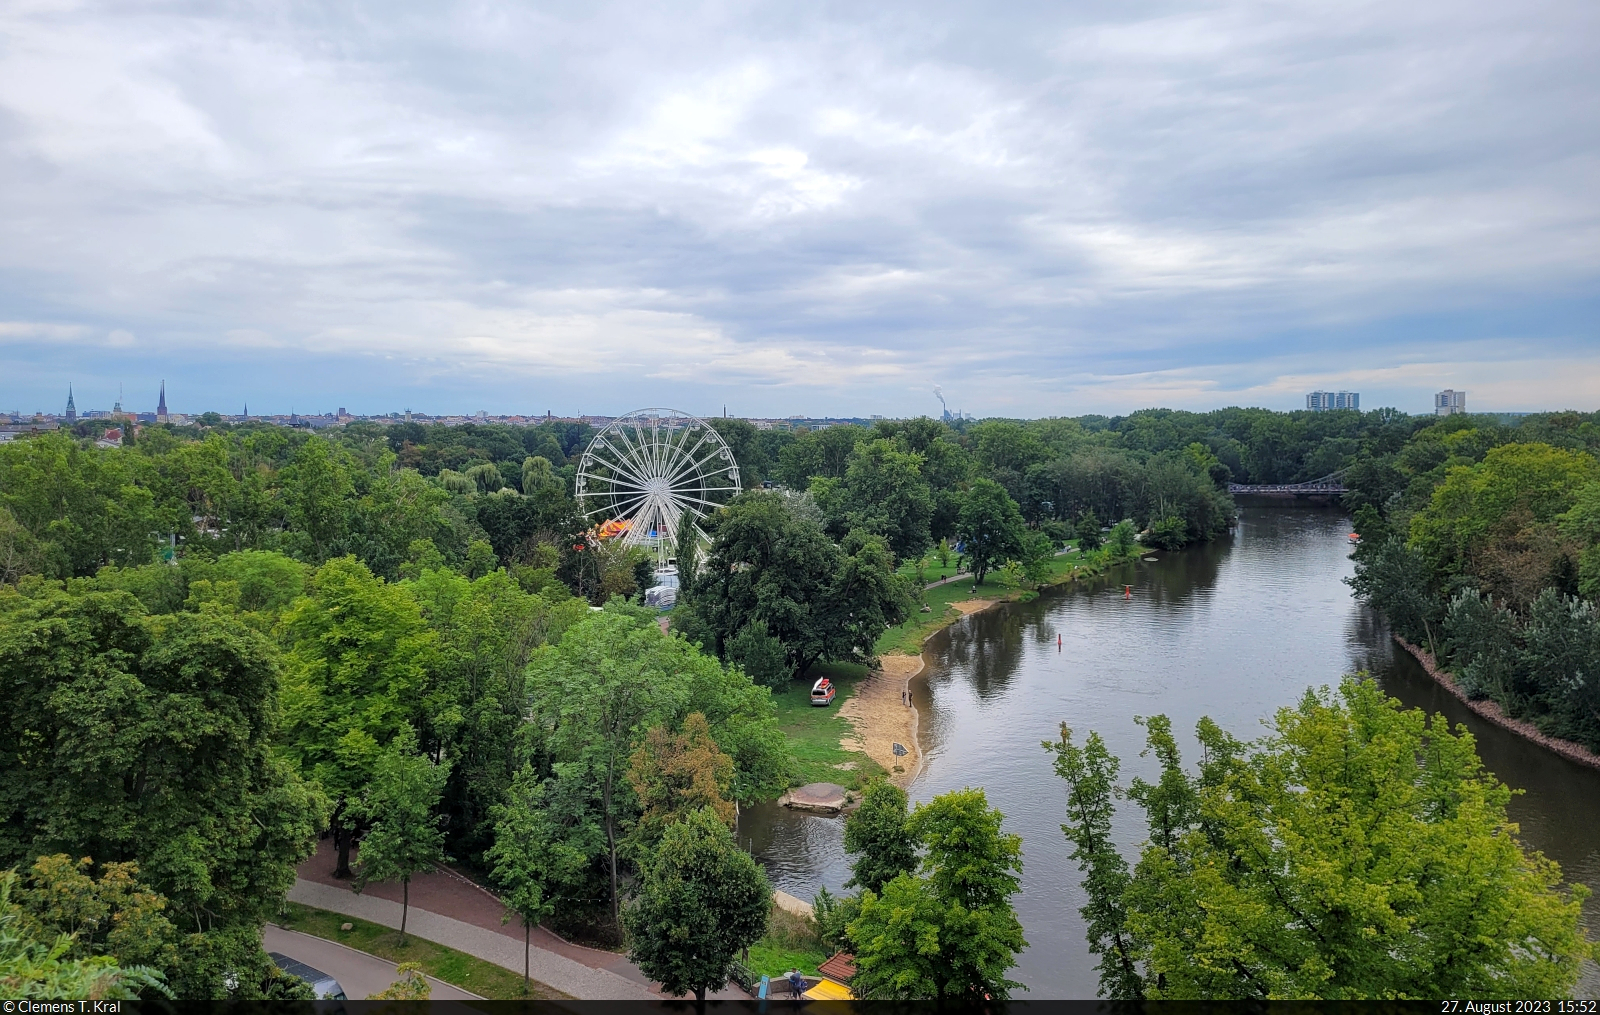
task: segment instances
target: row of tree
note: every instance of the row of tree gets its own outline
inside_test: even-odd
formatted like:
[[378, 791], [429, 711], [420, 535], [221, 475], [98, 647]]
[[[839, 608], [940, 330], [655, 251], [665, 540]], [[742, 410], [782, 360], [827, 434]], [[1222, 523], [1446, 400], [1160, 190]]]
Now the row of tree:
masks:
[[[256, 423], [234, 426], [207, 415], [191, 426], [148, 426], [121, 448], [103, 451], [70, 433], [15, 442], [0, 450], [0, 578], [12, 581], [21, 573], [86, 576], [107, 564], [141, 564], [155, 558], [160, 543], [210, 557], [238, 549], [275, 549], [312, 564], [349, 553], [386, 578], [395, 579], [424, 539], [452, 566], [465, 567], [475, 539], [489, 543], [500, 566], [555, 573], [592, 599], [627, 591], [628, 561], [593, 563], [570, 550], [580, 526], [568, 493], [590, 429], [574, 422], [526, 426], [359, 422], [317, 434]], [[1206, 414], [1148, 410], [1125, 417], [943, 423], [924, 419], [806, 431], [758, 430], [743, 420], [713, 419], [752, 487], [767, 480], [813, 494], [827, 532], [838, 542], [854, 529], [884, 537], [898, 560], [914, 559], [939, 539], [957, 540], [963, 497], [981, 479], [1000, 484], [1030, 527], [1052, 522], [1058, 542], [1089, 515], [1105, 524], [1129, 517], [1165, 546], [1204, 540], [1224, 527], [1231, 512], [1224, 491], [1228, 480], [1263, 482], [1304, 480], [1399, 450], [1426, 421], [1391, 412], [1290, 413], [1229, 409]], [[1393, 481], [1381, 468], [1373, 482]]]
[[1352, 586], [1360, 598], [1381, 610], [1399, 635], [1428, 649], [1459, 676], [1470, 695], [1497, 700], [1511, 715], [1528, 719], [1547, 732], [1600, 750], [1600, 626], [1594, 604], [1600, 593], [1600, 418], [1564, 414], [1532, 419], [1516, 429], [1459, 416], [1419, 431], [1395, 453], [1362, 460], [1351, 471], [1349, 499], [1360, 537]]
[[[1581, 907], [1589, 892], [1580, 883], [1564, 888], [1557, 864], [1522, 847], [1504, 809], [1512, 791], [1483, 769], [1470, 734], [1420, 710], [1404, 711], [1371, 681], [1348, 678], [1336, 692], [1308, 692], [1298, 705], [1279, 710], [1267, 736], [1241, 743], [1206, 718], [1195, 729], [1204, 754], [1196, 772], [1185, 771], [1168, 718], [1146, 717], [1148, 751], [1160, 764], [1159, 779], [1118, 786], [1119, 761], [1093, 731], [1081, 745], [1063, 723], [1058, 740], [1044, 744], [1067, 788], [1065, 834], [1084, 877], [1082, 910], [1103, 996], [1123, 1000], [1501, 998], [1570, 996], [1585, 960], [1600, 955], [1581, 929]], [[1146, 836], [1131, 867], [1114, 842], [1115, 799], [1130, 798], [1144, 813]]]
[[[320, 433], [253, 423], [234, 426], [209, 413], [192, 426], [148, 426], [124, 448], [100, 453], [87, 440], [98, 421], [85, 421], [82, 434], [14, 442], [0, 452], [0, 566], [7, 581], [24, 572], [87, 576], [106, 563], [144, 563], [156, 549], [153, 533], [200, 553], [274, 548], [311, 563], [350, 553], [387, 578], [396, 578], [414, 540], [430, 538], [449, 563], [462, 564], [474, 539], [490, 541], [502, 566], [528, 565], [537, 545], [559, 553], [575, 523], [554, 488], [570, 489], [576, 462], [592, 433], [583, 423], [552, 423], [530, 426], [358, 422]], [[772, 480], [797, 491], [812, 489], [835, 540], [856, 528], [884, 536], [902, 561], [955, 534], [961, 495], [979, 478], [1002, 485], [1030, 525], [1077, 522], [1088, 511], [1104, 523], [1132, 517], [1141, 529], [1179, 517], [1186, 541], [1207, 539], [1229, 512], [1217, 493], [1228, 482], [1300, 482], [1349, 468], [1361, 502], [1379, 505], [1448, 458], [1471, 455], [1509, 438], [1569, 446], [1592, 421], [1572, 413], [1528, 418], [1512, 430], [1484, 417], [1410, 417], [1392, 410], [1282, 413], [1231, 407], [1207, 413], [1147, 409], [1127, 416], [941, 422], [923, 419], [808, 431], [760, 430], [742, 420], [711, 420], [732, 449], [749, 486]], [[537, 505], [486, 502], [505, 491], [536, 499]], [[1465, 429], [1478, 431], [1475, 441], [1451, 436]], [[1412, 489], [1408, 510], [1421, 508]]]
[[914, 560], [938, 542], [967, 540], [974, 532], [973, 512], [1015, 514], [1016, 535], [1006, 532], [1011, 557], [1022, 556], [1021, 528], [1043, 529], [1057, 542], [1091, 531], [1098, 536], [1102, 523], [1126, 518], [1157, 533], [1159, 545], [1174, 547], [1204, 541], [1225, 530], [1234, 510], [1225, 488], [1231, 473], [1204, 444], [1155, 451], [1131, 450], [1085, 431], [1075, 420], [989, 421], [960, 429], [927, 419], [879, 422], [872, 429], [843, 425], [799, 435], [781, 453], [779, 473], [788, 489], [809, 492], [820, 511], [825, 529], [837, 539], [854, 530], [882, 536], [900, 560]]
[[157, 954], [106, 952], [127, 967], [149, 965], [182, 997], [254, 996], [279, 989], [259, 945], [259, 923], [275, 912], [322, 829], [332, 834], [340, 875], [403, 882], [449, 855], [488, 872], [505, 849], [539, 848], [540, 893], [566, 928], [616, 938], [623, 906], [648, 867], [662, 829], [685, 810], [673, 789], [709, 754], [713, 803], [725, 817], [737, 803], [769, 798], [788, 786], [792, 762], [767, 690], [657, 626], [655, 613], [614, 600], [603, 612], [574, 597], [530, 594], [502, 567], [475, 579], [441, 566], [389, 583], [351, 556], [312, 567], [274, 551], [249, 550], [164, 564], [104, 568], [95, 576], [60, 582], [33, 577], [0, 590], [0, 692], [11, 705], [0, 724], [1, 865], [28, 866], [55, 854], [92, 858], [91, 875], [117, 869], [137, 877], [172, 925]]

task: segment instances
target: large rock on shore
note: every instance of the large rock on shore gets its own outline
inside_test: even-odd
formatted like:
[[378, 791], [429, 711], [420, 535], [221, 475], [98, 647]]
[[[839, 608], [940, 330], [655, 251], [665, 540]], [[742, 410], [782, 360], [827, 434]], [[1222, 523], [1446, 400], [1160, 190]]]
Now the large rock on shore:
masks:
[[830, 783], [814, 783], [790, 790], [779, 799], [780, 805], [791, 808], [826, 814], [836, 814], [841, 812], [849, 802], [848, 791], [842, 786]]

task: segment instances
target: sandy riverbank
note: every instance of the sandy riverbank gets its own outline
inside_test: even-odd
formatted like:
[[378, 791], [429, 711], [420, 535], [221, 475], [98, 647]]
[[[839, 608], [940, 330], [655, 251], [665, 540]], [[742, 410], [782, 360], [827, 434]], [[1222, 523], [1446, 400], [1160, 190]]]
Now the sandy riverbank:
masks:
[[[912, 681], [923, 672], [925, 662], [921, 655], [886, 654], [880, 657], [880, 666], [856, 687], [854, 694], [840, 706], [839, 714], [853, 726], [853, 736], [840, 739], [842, 749], [865, 753], [887, 771], [892, 782], [904, 788], [909, 786], [920, 770], [922, 759], [918, 737], [920, 711], [930, 703], [925, 689], [919, 693], [912, 688]], [[949, 604], [964, 617], [1016, 599], [1015, 592], [989, 598], [978, 598], [953, 602]], [[900, 743], [908, 751], [904, 757], [893, 755], [893, 743]], [[944, 629], [947, 624], [928, 632], [923, 641]], [[1075, 575], [1069, 573], [1060, 580], [1069, 582]], [[905, 704], [910, 693], [911, 706]]]
[[[872, 671], [840, 708], [839, 714], [851, 724], [854, 735], [840, 740], [843, 749], [865, 753], [887, 771], [892, 782], [903, 788], [909, 787], [920, 770], [922, 759], [918, 737], [921, 710], [930, 703], [925, 690], [919, 693], [911, 684], [926, 667], [922, 656], [891, 654], [880, 657], [880, 667]], [[963, 600], [950, 604], [965, 616], [999, 605], [1005, 598]], [[908, 754], [899, 758], [892, 753], [895, 742], [905, 747]]]
[[991, 608], [1003, 602], [1010, 601], [1006, 598], [994, 598], [990, 599], [974, 599], [955, 602], [950, 605], [959, 611], [965, 616]]
[[[917, 735], [919, 708], [907, 705], [904, 695], [924, 665], [920, 656], [890, 655], [882, 657], [880, 668], [872, 671], [855, 689], [854, 693], [840, 708], [839, 715], [852, 724], [853, 735], [841, 740], [841, 747], [866, 754], [890, 773], [891, 781], [902, 787], [908, 786], [919, 770], [922, 760]], [[903, 744], [908, 753], [899, 758], [893, 754], [893, 743]]]

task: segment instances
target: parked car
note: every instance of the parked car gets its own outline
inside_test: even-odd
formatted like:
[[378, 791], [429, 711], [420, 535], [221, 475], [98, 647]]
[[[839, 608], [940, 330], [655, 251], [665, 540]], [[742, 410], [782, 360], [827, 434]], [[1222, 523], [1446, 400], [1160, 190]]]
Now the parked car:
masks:
[[311, 985], [319, 1000], [347, 1000], [344, 989], [334, 977], [304, 963], [277, 952], [268, 952], [269, 958], [284, 972], [302, 979]]

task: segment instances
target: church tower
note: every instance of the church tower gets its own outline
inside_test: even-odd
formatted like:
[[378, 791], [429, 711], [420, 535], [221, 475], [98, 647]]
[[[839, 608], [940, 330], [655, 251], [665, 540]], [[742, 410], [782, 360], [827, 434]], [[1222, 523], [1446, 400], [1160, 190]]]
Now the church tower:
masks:
[[160, 393], [156, 415], [156, 419], [158, 423], [164, 423], [168, 422], [168, 412], [165, 398], [164, 379], [161, 383]]
[[77, 418], [72, 388], [69, 382], [69, 397], [66, 406], [65, 418], [69, 425], [74, 423]]

